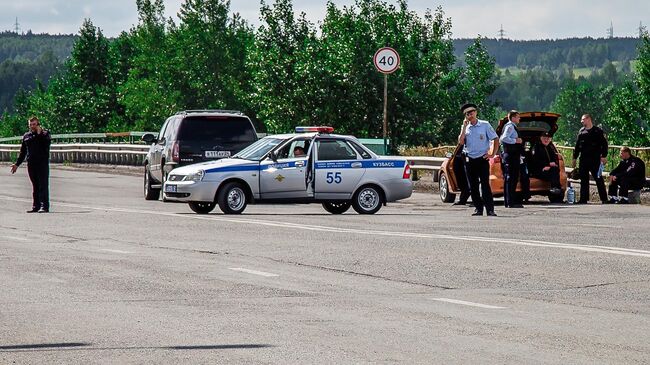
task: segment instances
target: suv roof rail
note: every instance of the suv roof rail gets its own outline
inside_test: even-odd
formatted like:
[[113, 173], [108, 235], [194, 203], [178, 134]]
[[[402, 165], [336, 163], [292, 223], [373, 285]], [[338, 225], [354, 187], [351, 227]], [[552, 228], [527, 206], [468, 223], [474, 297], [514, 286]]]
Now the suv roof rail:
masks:
[[191, 113], [220, 113], [237, 114], [242, 115], [244, 114], [240, 111], [236, 110], [213, 109], [197, 109], [193, 110], [186, 110], [177, 112], [176, 115], [186, 114]]

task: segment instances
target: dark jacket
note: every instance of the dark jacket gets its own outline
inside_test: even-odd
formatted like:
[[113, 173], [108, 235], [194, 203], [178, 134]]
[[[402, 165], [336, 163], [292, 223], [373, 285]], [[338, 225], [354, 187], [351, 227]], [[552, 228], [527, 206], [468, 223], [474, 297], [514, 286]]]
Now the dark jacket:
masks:
[[608, 151], [608, 144], [603, 131], [599, 127], [593, 126], [591, 129], [581, 128], [578, 135], [573, 155], [573, 159], [577, 159], [580, 155], [580, 160], [581, 164], [585, 162], [595, 162], [599, 161], [601, 157], [607, 157]]
[[32, 132], [25, 133], [22, 139], [20, 151], [16, 164], [18, 167], [25, 159], [30, 163], [47, 163], [49, 159], [51, 140], [50, 132], [44, 128], [40, 134]]
[[617, 180], [626, 180], [627, 183], [632, 190], [641, 189], [645, 183], [645, 164], [639, 157], [632, 156], [626, 160], [621, 160], [618, 166], [610, 172], [610, 176], [616, 176]]
[[528, 162], [530, 171], [533, 176], [539, 175], [544, 167], [549, 166], [551, 162], [555, 162], [559, 169], [559, 160], [553, 144], [551, 143], [547, 146], [540, 142], [534, 145], [531, 150], [531, 161]]

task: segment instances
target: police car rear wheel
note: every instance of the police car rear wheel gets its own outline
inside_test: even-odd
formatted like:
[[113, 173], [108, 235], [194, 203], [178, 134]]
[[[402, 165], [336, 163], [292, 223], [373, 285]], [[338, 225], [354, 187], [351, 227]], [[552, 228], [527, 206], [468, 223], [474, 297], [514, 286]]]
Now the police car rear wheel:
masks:
[[238, 183], [232, 182], [225, 185], [218, 193], [218, 203], [221, 210], [226, 214], [241, 214], [246, 207], [247, 203], [245, 189]]
[[146, 166], [145, 165], [144, 174], [144, 194], [145, 200], [157, 200], [159, 197], [160, 193], [160, 189], [155, 189], [151, 187], [151, 176]]
[[456, 195], [452, 193], [450, 193], [449, 188], [449, 183], [446, 174], [442, 173], [440, 176], [439, 181], [439, 193], [442, 201], [446, 203], [450, 203], [454, 202]]
[[190, 201], [189, 206], [191, 210], [198, 214], [207, 214], [211, 212], [215, 207], [217, 203], [211, 202], [213, 203], [205, 202], [191, 202]]
[[352, 203], [352, 205], [355, 211], [360, 214], [373, 214], [377, 212], [381, 208], [382, 200], [382, 194], [379, 189], [373, 186], [365, 186], [358, 190], [355, 194]]
[[326, 202], [322, 204], [323, 208], [328, 212], [332, 214], [342, 214], [344, 213], [350, 208], [351, 204], [350, 202]]

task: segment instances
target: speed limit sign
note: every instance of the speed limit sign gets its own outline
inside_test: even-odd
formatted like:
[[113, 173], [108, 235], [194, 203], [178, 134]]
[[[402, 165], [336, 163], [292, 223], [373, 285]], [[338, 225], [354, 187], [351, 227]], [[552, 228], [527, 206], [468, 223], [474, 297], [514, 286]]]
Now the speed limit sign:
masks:
[[397, 70], [400, 64], [400, 58], [397, 52], [393, 48], [387, 47], [383, 47], [378, 50], [375, 54], [373, 59], [375, 67], [377, 68], [377, 70], [385, 74], [390, 74]]

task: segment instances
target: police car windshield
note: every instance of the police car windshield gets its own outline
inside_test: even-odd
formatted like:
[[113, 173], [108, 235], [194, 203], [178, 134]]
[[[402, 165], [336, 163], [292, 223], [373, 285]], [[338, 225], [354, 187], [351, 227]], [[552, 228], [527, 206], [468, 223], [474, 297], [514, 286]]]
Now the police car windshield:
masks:
[[240, 158], [250, 160], [255, 160], [260, 161], [266, 154], [277, 146], [285, 140], [282, 139], [265, 137], [250, 145], [238, 153], [233, 156], [233, 158]]

